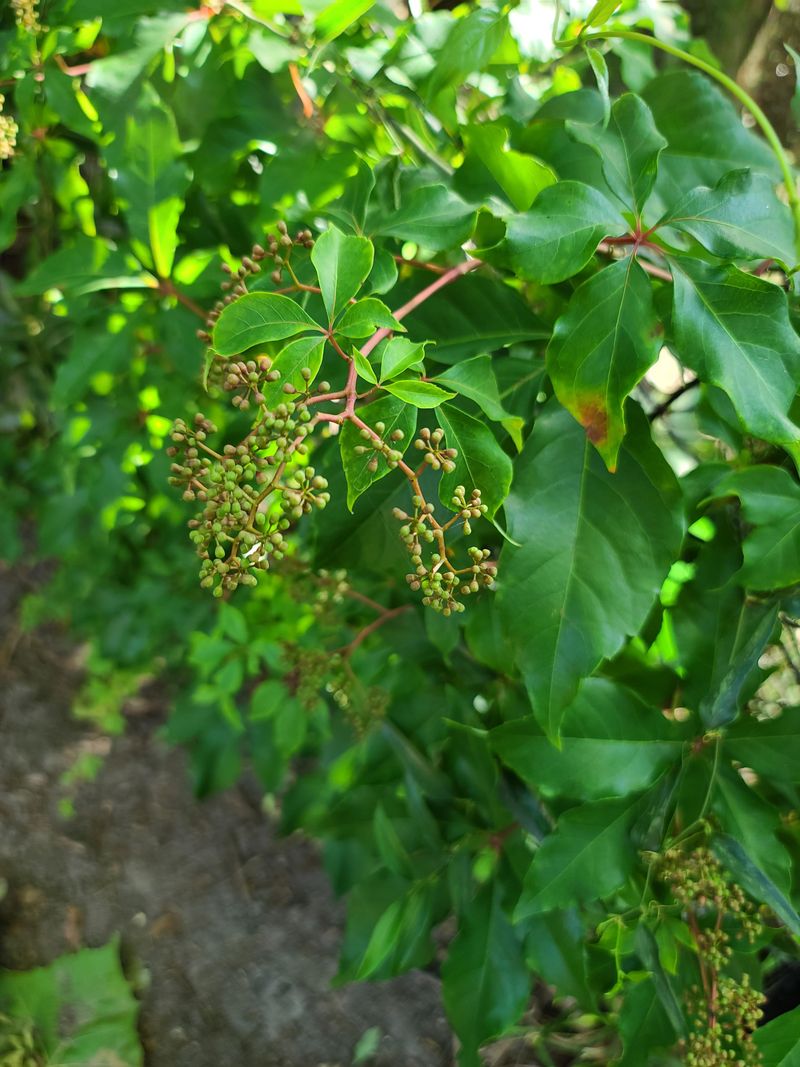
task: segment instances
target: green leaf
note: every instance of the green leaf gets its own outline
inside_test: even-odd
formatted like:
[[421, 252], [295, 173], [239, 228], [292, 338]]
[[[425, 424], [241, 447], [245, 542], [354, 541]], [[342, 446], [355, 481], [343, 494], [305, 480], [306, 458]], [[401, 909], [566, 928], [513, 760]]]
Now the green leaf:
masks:
[[432, 953], [429, 936], [433, 918], [433, 888], [430, 884], [420, 883], [412, 886], [403, 897], [392, 902], [378, 920], [355, 975], [355, 980], [363, 980], [380, 971], [383, 976], [401, 974], [413, 966], [420, 966]]
[[784, 781], [795, 784], [798, 777], [797, 769], [800, 765], [800, 708], [784, 708], [778, 717], [760, 720], [751, 715], [747, 715], [731, 726], [725, 735], [724, 750], [729, 756], [743, 765], [751, 768], [770, 781]]
[[718, 89], [710, 79], [695, 71], [675, 70], [657, 77], [645, 87], [642, 96], [652, 111], [656, 126], [669, 143], [660, 158], [656, 191], [665, 208], [683, 198], [687, 190], [702, 185], [713, 187], [723, 175], [732, 170], [748, 167], [771, 174], [780, 179], [776, 159], [766, 142], [744, 126], [739, 110], [728, 96]]
[[[360, 430], [348, 421], [342, 427], [339, 437], [342, 460], [347, 483], [347, 505], [351, 512], [355, 502], [373, 483], [386, 476], [391, 470], [384, 456], [369, 448], [362, 454], [356, 453], [355, 448], [368, 446], [368, 441], [361, 437]], [[372, 428], [380, 421], [386, 426], [383, 434], [384, 440], [389, 440], [393, 431], [398, 429], [403, 431], [404, 437], [400, 442], [391, 442], [400, 451], [405, 451], [413, 435], [416, 425], [416, 409], [398, 398], [388, 395], [358, 410], [360, 418]], [[377, 457], [378, 465], [375, 471], [368, 470], [372, 457]]]
[[375, 4], [375, 0], [333, 0], [333, 2], [326, 4], [316, 18], [315, 25], [318, 36], [322, 42], [329, 42], [337, 37], [369, 11]]
[[712, 797], [712, 810], [718, 819], [721, 829], [737, 841], [755, 864], [778, 889], [781, 893], [788, 896], [791, 888], [791, 858], [776, 836], [781, 824], [777, 813], [772, 806], [763, 801], [741, 778], [738, 773], [729, 767], [723, 766], [718, 769]]
[[641, 1067], [642, 1050], [653, 1051], [673, 1045], [677, 1035], [670, 1022], [653, 980], [650, 978], [627, 986], [619, 1018], [619, 1029], [623, 1044], [623, 1056], [618, 1062], [620, 1067]]
[[[150, 62], [174, 41], [189, 23], [189, 15], [185, 12], [172, 15], [137, 19], [133, 35], [134, 47], [100, 58], [92, 63], [86, 77], [86, 85], [93, 89], [100, 90], [114, 101], [123, 95], [143, 73]], [[154, 9], [152, 4], [137, 4], [135, 13], [149, 13]], [[96, 5], [86, 4], [86, 19], [95, 17], [97, 13]], [[115, 5], [115, 14], [127, 7], [130, 12], [130, 5]], [[80, 18], [77, 12], [73, 12], [72, 18]], [[104, 25], [107, 18], [104, 12]]]
[[427, 94], [430, 99], [453, 82], [462, 82], [468, 74], [483, 69], [500, 46], [508, 26], [507, 16], [498, 12], [491, 6], [474, 8], [467, 16], [450, 22], [452, 28], [443, 42], [434, 66], [427, 89]]
[[585, 25], [589, 27], [599, 26], [607, 22], [611, 15], [621, 6], [622, 0], [597, 0], [590, 11], [586, 18]]
[[383, 385], [384, 389], [405, 402], [419, 408], [433, 408], [454, 397], [454, 393], [448, 392], [429, 382], [416, 379], [399, 379]]
[[550, 329], [534, 315], [524, 300], [508, 286], [488, 278], [469, 275], [438, 292], [415, 310], [407, 321], [408, 335], [414, 342], [436, 338], [435, 359], [439, 363], [452, 364], [475, 355], [521, 342], [550, 337]]
[[628, 228], [619, 210], [599, 191], [576, 181], [563, 181], [541, 191], [529, 212], [509, 219], [506, 237], [497, 249], [500, 254], [507, 256], [511, 266], [520, 276], [545, 284], [560, 282], [578, 273], [592, 258], [600, 241], [605, 237], [622, 233]]
[[315, 242], [311, 252], [311, 259], [315, 268], [329, 322], [333, 323], [339, 313], [357, 293], [366, 280], [372, 268], [374, 253], [372, 244], [368, 238], [343, 234], [337, 227], [331, 225]]
[[547, 983], [555, 987], [558, 997], [572, 996], [584, 1007], [592, 1010], [595, 1006], [595, 997], [590, 986], [587, 962], [586, 933], [581, 917], [577, 909], [550, 912], [545, 916], [530, 916], [526, 922], [526, 960], [532, 970]]
[[589, 439], [599, 451], [610, 470], [614, 470], [625, 431], [624, 405], [626, 398], [657, 358], [659, 349], [658, 326], [649, 279], [632, 256], [609, 265], [582, 284], [573, 295], [565, 313], [557, 320], [547, 354], [547, 369], [559, 400], [585, 429]]
[[594, 74], [603, 105], [603, 128], [608, 125], [611, 115], [611, 104], [609, 92], [609, 77], [608, 68], [603, 54], [595, 48], [585, 45], [585, 53]]
[[582, 685], [577, 697], [564, 713], [559, 748], [555, 747], [530, 718], [513, 720], [491, 731], [492, 749], [517, 775], [547, 796], [587, 800], [623, 796], [646, 789], [671, 764], [679, 759], [684, 741], [681, 730], [666, 720], [659, 708], [649, 707], [629, 690], [606, 679], [590, 678]]
[[620, 201], [640, 219], [656, 180], [659, 156], [667, 144], [656, 127], [651, 111], [641, 97], [627, 92], [615, 102], [611, 112], [611, 121], [606, 129], [575, 123], [569, 126], [574, 137], [592, 147], [602, 159], [603, 172], [610, 188]]
[[728, 869], [740, 886], [756, 900], [768, 906], [796, 937], [800, 936], [800, 918], [792, 905], [780, 890], [756, 864], [739, 841], [726, 834], [716, 834], [712, 840], [712, 850], [723, 865]]
[[442, 474], [439, 485], [440, 499], [446, 506], [452, 508], [452, 498], [457, 485], [464, 485], [468, 497], [473, 488], [480, 490], [482, 502], [488, 509], [487, 515], [492, 518], [507, 496], [512, 480], [512, 464], [510, 458], [504, 453], [490, 429], [478, 420], [451, 405], [446, 408], [439, 408], [436, 414], [439, 425], [444, 430], [447, 447], [458, 449], [454, 472]]
[[405, 338], [390, 338], [380, 346], [379, 352], [381, 361], [380, 368], [380, 380], [384, 381], [393, 378], [419, 363], [423, 360], [425, 347], [428, 342], [413, 342]]
[[284, 295], [256, 292], [243, 296], [224, 308], [213, 329], [212, 346], [220, 356], [232, 356], [269, 341], [279, 340], [312, 330], [322, 332], [322, 328], [295, 301]]
[[762, 677], [758, 669], [758, 662], [776, 623], [778, 604], [749, 597], [730, 578], [737, 570], [741, 559], [736, 534], [721, 528], [712, 542], [704, 546], [698, 555], [695, 576], [684, 585], [671, 614], [678, 664], [682, 670], [681, 700], [684, 705], [698, 712], [706, 728], [716, 728], [734, 720], [743, 704], [751, 697]]
[[349, 305], [335, 326], [335, 334], [354, 339], [370, 336], [377, 328], [384, 328], [405, 332], [405, 327], [393, 317], [389, 309], [383, 302], [374, 297], [367, 297]]
[[0, 1003], [4, 1012], [15, 1018], [32, 1021], [49, 1062], [70, 1067], [85, 1067], [89, 1064], [113, 1064], [118, 1067], [141, 1067], [143, 1055], [136, 1028], [138, 1004], [125, 978], [120, 964], [118, 939], [102, 947], [87, 949], [55, 959], [50, 965], [23, 972], [0, 970]]
[[502, 127], [484, 123], [464, 126], [461, 131], [469, 158], [478, 162], [486, 169], [516, 210], [525, 211], [529, 209], [535, 198], [542, 189], [555, 184], [557, 179], [551, 168], [531, 156], [522, 154], [507, 147], [508, 132]]
[[64, 245], [51, 255], [38, 262], [14, 290], [20, 296], [38, 295], [52, 288], [77, 295], [118, 288], [145, 288], [153, 284], [153, 280], [138, 266], [133, 266], [130, 258], [102, 239], [79, 236], [72, 243]]
[[611, 475], [572, 417], [552, 400], [542, 411], [517, 463], [513, 489], [505, 505], [511, 534], [523, 548], [505, 547], [500, 561], [498, 603], [537, 718], [549, 736], [558, 737], [565, 707], [574, 700], [580, 680], [593, 672], [602, 659], [616, 654], [627, 636], [637, 633], [656, 599], [660, 586], [679, 550], [683, 529], [681, 494], [674, 475], [651, 439], [644, 415], [632, 405], [617, 472]]
[[762, 1067], [800, 1067], [800, 1043], [797, 1038], [800, 1033], [800, 1006], [773, 1019], [756, 1030], [753, 1037], [754, 1042], [760, 1054]]
[[800, 582], [800, 487], [788, 472], [781, 468], [764, 464], [736, 471], [721, 480], [714, 489], [714, 496], [718, 499], [734, 495], [740, 499], [744, 517], [750, 528], [743, 541], [744, 563], [737, 577], [743, 585], [751, 589], [762, 590], [785, 588]]
[[800, 373], [800, 341], [790, 322], [785, 293], [777, 286], [731, 267], [716, 267], [682, 256], [672, 258], [674, 283], [673, 322], [676, 349], [681, 359], [703, 380], [719, 387], [728, 394], [745, 429], [753, 435], [796, 451], [800, 440], [800, 431], [788, 416], [789, 406], [794, 398]]
[[124, 140], [116, 150], [120, 153], [118, 187], [121, 196], [128, 202], [126, 218], [132, 236], [159, 277], [169, 278], [177, 245], [177, 230], [190, 178], [188, 168], [181, 158], [182, 151], [174, 115], [159, 103], [146, 102], [125, 117]]
[[474, 401], [492, 421], [500, 422], [511, 435], [518, 449], [522, 447], [521, 431], [524, 426], [524, 419], [510, 414], [502, 404], [490, 356], [482, 355], [457, 363], [435, 378], [435, 382], [460, 394]]
[[413, 241], [431, 251], [439, 251], [458, 247], [471, 235], [475, 222], [475, 212], [444, 185], [418, 187], [406, 197], [403, 205], [395, 212], [382, 220], [376, 232], [381, 235], [394, 237], [404, 241]]
[[252, 722], [257, 722], [275, 718], [282, 706], [290, 700], [289, 694], [283, 682], [276, 679], [270, 679], [259, 684], [254, 691], [250, 699], [250, 708], [249, 717]]
[[[298, 392], [305, 392], [316, 378], [322, 363], [325, 339], [318, 336], [307, 336], [296, 339], [281, 350], [272, 362], [272, 369], [280, 372], [281, 378], [275, 382], [268, 382], [261, 388], [266, 407], [271, 411], [287, 398], [282, 387], [287, 383], [291, 383]], [[310, 370], [311, 375], [307, 380], [301, 373], [303, 369]]]
[[690, 192], [660, 220], [659, 226], [670, 226], [689, 234], [714, 255], [727, 260], [739, 258], [772, 258], [789, 268], [795, 263], [794, 230], [791, 210], [778, 199], [774, 180], [764, 174], [747, 170], [737, 170], [724, 175], [714, 188], [701, 187]]
[[641, 797], [610, 799], [570, 809], [558, 819], [555, 829], [538, 848], [526, 876], [522, 892], [515, 914], [515, 921], [520, 921], [529, 916], [563, 908], [575, 903], [584, 904], [613, 893], [627, 880], [637, 860], [637, 853], [630, 836], [631, 828], [641, 808]]
[[530, 981], [521, 946], [513, 929], [500, 904], [500, 888], [496, 882], [483, 887], [460, 918], [458, 933], [449, 948], [446, 960], [442, 966], [442, 994], [448, 1017], [462, 1045], [459, 1062], [464, 1067], [476, 1067], [480, 1062], [477, 1051], [481, 1044], [504, 1033], [515, 1023], [526, 1007], [530, 993]]
[[377, 384], [378, 380], [374, 369], [368, 358], [363, 355], [360, 351], [355, 350], [352, 355], [359, 378], [360, 377], [372, 384]]

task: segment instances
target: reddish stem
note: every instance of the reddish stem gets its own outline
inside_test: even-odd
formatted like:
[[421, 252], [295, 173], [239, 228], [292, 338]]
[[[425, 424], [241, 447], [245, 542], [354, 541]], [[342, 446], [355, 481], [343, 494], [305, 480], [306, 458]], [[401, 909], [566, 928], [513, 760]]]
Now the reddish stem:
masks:
[[[410, 299], [407, 303], [393, 313], [396, 320], [401, 320], [422, 304], [437, 291], [461, 276], [482, 265], [482, 260], [472, 259], [463, 262], [441, 274], [437, 279]], [[366, 356], [386, 337], [390, 335], [392, 331], [388, 328], [381, 328], [370, 337], [361, 348], [361, 353]]]

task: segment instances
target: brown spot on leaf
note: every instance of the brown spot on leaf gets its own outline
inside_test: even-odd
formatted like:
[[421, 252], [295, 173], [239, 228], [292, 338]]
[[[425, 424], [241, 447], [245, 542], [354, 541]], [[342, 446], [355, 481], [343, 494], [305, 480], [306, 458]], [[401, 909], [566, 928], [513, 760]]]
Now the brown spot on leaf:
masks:
[[599, 445], [606, 441], [608, 437], [608, 415], [605, 409], [595, 401], [581, 403], [578, 412], [578, 418], [592, 444]]

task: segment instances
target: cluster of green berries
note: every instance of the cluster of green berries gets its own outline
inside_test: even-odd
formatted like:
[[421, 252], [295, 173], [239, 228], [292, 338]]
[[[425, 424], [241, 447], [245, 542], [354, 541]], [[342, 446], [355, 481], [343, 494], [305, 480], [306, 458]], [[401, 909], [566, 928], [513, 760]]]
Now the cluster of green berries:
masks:
[[337, 708], [342, 711], [358, 736], [362, 736], [372, 724], [384, 718], [388, 707], [389, 697], [385, 691], [375, 686], [363, 687], [347, 666], [346, 657], [340, 653], [291, 645], [284, 648], [284, 659], [289, 669], [286, 678], [287, 687], [306, 711], [313, 711], [317, 706], [323, 692], [330, 696]]
[[43, 32], [43, 27], [39, 19], [38, 0], [11, 0], [11, 6], [14, 12], [16, 24], [27, 33], [36, 34]]
[[752, 1040], [752, 1034], [762, 1014], [763, 994], [752, 988], [748, 974], [736, 978], [722, 973], [733, 957], [731, 937], [754, 944], [762, 929], [756, 907], [746, 896], [740, 886], [730, 880], [713, 854], [702, 846], [686, 854], [678, 849], [669, 849], [660, 861], [660, 876], [669, 885], [672, 895], [688, 917], [691, 912], [699, 965], [705, 977], [704, 988], [693, 986], [689, 1002], [690, 1032], [687, 1044], [685, 1063], [691, 1067], [716, 1067], [723, 1064], [735, 1064], [739, 1067], [750, 1067], [761, 1062], [760, 1055]]
[[749, 975], [745, 973], [738, 979], [723, 975], [716, 977], [715, 1008], [712, 1013], [699, 987], [692, 988], [689, 1015], [690, 1032], [684, 1062], [689, 1067], [721, 1067], [726, 1064], [742, 1067], [755, 1067], [763, 1062], [760, 1051], [751, 1039], [762, 1015], [763, 995], [752, 988]]
[[455, 461], [459, 452], [454, 448], [443, 448], [444, 432], [440, 427], [432, 431], [424, 426], [420, 431], [420, 435], [414, 442], [414, 448], [424, 452], [424, 461], [434, 470], [441, 470], [447, 474], [452, 473], [455, 469]]
[[[422, 603], [447, 616], [465, 611], [465, 606], [459, 597], [478, 592], [481, 587], [490, 585], [496, 577], [496, 564], [491, 559], [489, 550], [471, 546], [468, 551], [471, 562], [467, 567], [455, 569], [448, 559], [443, 528], [435, 521], [433, 505], [425, 502], [421, 496], [415, 494], [412, 498], [413, 511], [410, 515], [398, 507], [393, 510], [394, 516], [404, 524], [400, 528], [400, 536], [410, 555], [414, 570], [405, 576], [410, 588], [423, 593]], [[464, 524], [465, 532], [471, 532], [469, 520], [486, 514], [487, 508], [482, 504], [480, 491], [475, 488], [467, 502], [465, 488], [458, 485], [452, 499]]]
[[350, 584], [347, 579], [347, 572], [342, 569], [330, 572], [324, 568], [317, 572], [318, 585], [313, 598], [312, 609], [316, 615], [320, 616], [324, 614], [330, 606], [341, 604], [350, 588]]
[[179, 418], [173, 426], [169, 453], [176, 461], [172, 463], [170, 484], [184, 487], [183, 499], [202, 503], [202, 511], [189, 521], [190, 535], [201, 560], [201, 586], [212, 589], [217, 598], [241, 585], [256, 585], [256, 571], [269, 569], [270, 561], [283, 559], [286, 533], [297, 520], [315, 508], [324, 508], [330, 500], [327, 480], [305, 463], [305, 441], [311, 416], [305, 404], [289, 401], [277, 405], [274, 411], [263, 410], [254, 429], [240, 445], [226, 444], [221, 454], [210, 449], [205, 441], [217, 428], [200, 412], [191, 427]]
[[320, 701], [322, 692], [331, 673], [331, 654], [323, 649], [302, 647], [295, 645], [285, 645], [283, 652], [283, 659], [288, 668], [285, 680], [288, 689], [295, 697], [303, 709], [308, 712], [314, 710]]
[[0, 94], [0, 160], [9, 159], [14, 155], [17, 142], [18, 130], [18, 126], [15, 120], [9, 116], [2, 114], [5, 98], [3, 94]]
[[0, 1014], [0, 1066], [5, 1067], [41, 1067], [45, 1062], [45, 1057], [40, 1047], [34, 1025], [31, 1021]]
[[401, 445], [404, 439], [404, 432], [400, 429], [396, 429], [390, 432], [388, 443], [382, 438], [386, 431], [386, 425], [382, 422], [377, 422], [374, 427], [374, 434], [367, 429], [361, 429], [360, 434], [365, 443], [354, 447], [356, 455], [362, 456], [372, 452], [373, 454], [367, 464], [367, 469], [374, 474], [378, 469], [380, 456], [384, 458], [390, 469], [396, 469], [404, 456], [401, 448], [393, 447], [393, 445]]

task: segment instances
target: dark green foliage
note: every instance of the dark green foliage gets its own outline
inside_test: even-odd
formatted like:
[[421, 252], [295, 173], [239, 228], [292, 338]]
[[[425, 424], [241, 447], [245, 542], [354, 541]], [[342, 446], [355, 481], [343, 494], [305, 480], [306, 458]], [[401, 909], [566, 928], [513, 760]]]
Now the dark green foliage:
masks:
[[[36, 26], [2, 16], [5, 160], [0, 176], [0, 242], [6, 250], [0, 300], [7, 388], [0, 404], [4, 555], [57, 559], [53, 580], [25, 605], [26, 621], [61, 616], [112, 664], [164, 670], [177, 682], [168, 736], [189, 748], [197, 793], [228, 787], [250, 765], [267, 793], [279, 794], [283, 827], [320, 838], [334, 887], [349, 903], [339, 981], [376, 980], [440, 962], [444, 1002], [467, 1065], [477, 1064], [480, 1044], [515, 1030], [538, 979], [554, 987], [556, 1011], [522, 1030], [544, 1050], [574, 1040], [571, 997], [585, 1015], [578, 1032], [595, 1059], [641, 1067], [675, 1061], [791, 1063], [791, 1015], [751, 1039], [765, 973], [796, 952], [800, 731], [796, 723], [800, 566], [796, 194], [789, 164], [770, 128], [746, 129], [723, 74], [674, 43], [686, 35], [678, 17], [666, 42], [648, 36], [652, 4], [598, 2], [583, 25], [560, 3], [556, 42], [531, 37], [526, 6], [469, 5], [402, 19], [391, 4], [266, 2], [198, 8], [128, 2], [97, 16], [95, 4], [51, 3]], [[664, 44], [670, 52], [659, 75], [641, 57]]]

